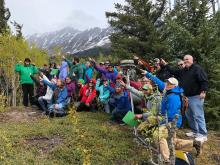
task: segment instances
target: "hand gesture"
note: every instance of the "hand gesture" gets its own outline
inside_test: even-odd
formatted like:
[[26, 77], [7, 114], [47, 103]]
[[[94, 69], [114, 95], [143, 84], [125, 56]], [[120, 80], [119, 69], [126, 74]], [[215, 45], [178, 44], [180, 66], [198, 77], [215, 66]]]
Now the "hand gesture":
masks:
[[133, 57], [133, 59], [139, 59], [139, 57], [134, 54]]
[[140, 59], [138, 62], [139, 65], [143, 65], [143, 63]]
[[140, 70], [142, 73], [140, 74], [145, 75], [148, 73], [146, 70], [144, 70], [140, 69]]
[[163, 65], [167, 65], [168, 64], [165, 60], [161, 58], [160, 63]]
[[126, 86], [126, 85], [121, 79], [119, 82], [121, 86]]

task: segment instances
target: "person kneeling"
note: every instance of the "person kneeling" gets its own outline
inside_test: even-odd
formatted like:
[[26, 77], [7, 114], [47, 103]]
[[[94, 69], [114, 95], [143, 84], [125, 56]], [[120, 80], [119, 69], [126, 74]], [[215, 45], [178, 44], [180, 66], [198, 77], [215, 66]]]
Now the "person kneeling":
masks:
[[108, 87], [112, 94], [113, 93], [115, 94], [110, 98], [109, 103], [109, 105], [113, 108], [112, 115], [112, 120], [117, 122], [121, 124], [123, 123], [122, 119], [127, 113], [127, 112], [131, 110], [131, 104], [129, 98], [128, 92], [127, 91], [123, 91], [123, 87], [119, 84], [117, 84], [115, 88], [113, 88], [109, 86]]
[[47, 112], [52, 118], [55, 114], [57, 117], [61, 117], [66, 115], [65, 109], [67, 106], [67, 102], [68, 94], [67, 89], [64, 82], [60, 79], [58, 79], [56, 84], [53, 84], [45, 80], [44, 79], [44, 83], [50, 87], [54, 92], [53, 94], [52, 101], [48, 107], [49, 107]]
[[96, 91], [95, 87], [96, 81], [95, 79], [92, 79], [88, 84], [81, 88], [83, 89], [80, 90], [80, 94], [79, 94], [82, 98], [78, 107], [77, 108], [78, 113], [80, 111], [91, 111], [95, 110], [96, 103], [95, 102]]

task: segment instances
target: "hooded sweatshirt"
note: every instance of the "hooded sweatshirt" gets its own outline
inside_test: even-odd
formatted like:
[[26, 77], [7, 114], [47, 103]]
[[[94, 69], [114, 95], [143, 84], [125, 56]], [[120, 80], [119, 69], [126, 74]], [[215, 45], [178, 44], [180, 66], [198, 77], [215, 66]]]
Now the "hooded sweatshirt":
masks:
[[63, 61], [62, 61], [60, 69], [59, 78], [60, 79], [65, 80], [65, 79], [67, 76], [68, 71], [67, 70], [68, 65], [67, 62]]
[[[180, 94], [182, 94], [184, 92], [183, 89], [178, 86], [170, 90], [164, 92], [161, 105], [161, 115], [163, 116], [167, 116], [168, 122], [172, 122], [175, 118], [176, 115], [178, 115], [177, 125], [178, 129], [180, 127], [182, 123], [181, 108], [181, 103]], [[161, 81], [161, 80], [154, 76], [150, 73], [148, 73], [147, 72], [146, 77], [152, 80], [158, 87], [160, 91], [164, 91], [165, 89], [165, 82]], [[165, 122], [161, 123], [164, 124], [164, 123]]]

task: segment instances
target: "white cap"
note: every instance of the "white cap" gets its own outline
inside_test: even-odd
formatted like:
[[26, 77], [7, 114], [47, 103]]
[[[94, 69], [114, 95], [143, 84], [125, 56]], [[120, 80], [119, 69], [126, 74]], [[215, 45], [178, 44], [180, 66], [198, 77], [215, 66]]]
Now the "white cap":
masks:
[[178, 86], [178, 84], [179, 84], [177, 79], [172, 77], [172, 78], [167, 79], [168, 82], [173, 85]]

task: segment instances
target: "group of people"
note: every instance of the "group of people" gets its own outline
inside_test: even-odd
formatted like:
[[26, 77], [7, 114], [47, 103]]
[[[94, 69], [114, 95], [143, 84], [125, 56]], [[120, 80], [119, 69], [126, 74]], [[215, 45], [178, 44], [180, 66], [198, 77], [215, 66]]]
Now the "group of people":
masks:
[[[192, 131], [185, 134], [188, 136], [194, 138], [194, 140], [186, 140], [175, 138], [176, 147], [192, 146], [196, 148], [199, 155], [201, 146], [207, 139], [207, 132], [204, 114], [203, 104], [208, 88], [208, 79], [206, 73], [199, 65], [195, 63], [191, 55], [187, 55], [182, 59], [177, 61], [177, 67], [173, 67], [162, 59], [154, 59], [153, 65], [138, 57], [134, 56], [132, 64], [113, 64], [108, 61], [98, 63], [93, 59], [89, 58], [87, 62], [81, 64], [78, 57], [73, 57], [72, 62], [64, 57], [59, 66], [55, 63], [45, 64], [41, 69], [32, 64], [29, 58], [24, 59], [24, 64], [20, 63], [16, 64], [15, 69], [20, 75], [20, 84], [22, 85], [23, 97], [23, 105], [28, 106], [30, 101], [31, 105], [37, 105], [46, 115], [53, 116], [65, 116], [68, 112], [68, 105], [74, 103], [78, 112], [83, 111], [90, 111], [94, 112], [98, 110], [110, 114], [112, 120], [123, 125], [123, 119], [127, 112], [133, 110], [136, 115], [134, 120], [138, 119], [145, 120], [152, 115], [150, 111], [153, 105], [152, 101], [152, 97], [156, 97], [161, 98], [156, 111], [163, 117], [164, 121], [160, 122], [159, 129], [164, 129], [164, 124], [172, 122], [177, 118], [176, 127], [180, 128], [184, 123], [188, 123]], [[161, 138], [159, 143], [161, 153], [165, 161], [169, 161], [170, 154], [166, 138]], [[188, 98], [188, 107], [184, 114], [181, 111], [183, 103], [181, 99], [183, 94]]]

